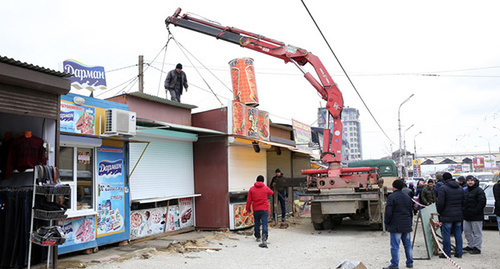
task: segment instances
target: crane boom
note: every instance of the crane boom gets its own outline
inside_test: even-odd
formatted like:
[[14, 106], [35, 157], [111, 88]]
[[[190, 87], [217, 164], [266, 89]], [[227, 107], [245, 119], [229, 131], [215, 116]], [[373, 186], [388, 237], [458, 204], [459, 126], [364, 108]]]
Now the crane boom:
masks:
[[[225, 27], [211, 21], [204, 19], [200, 19], [186, 14], [180, 15], [182, 9], [178, 8], [173, 15], [168, 17], [165, 22], [168, 28], [170, 24], [198, 32], [204, 34], [262, 53], [284, 60], [285, 63], [292, 62], [303, 72], [304, 76], [317, 91], [326, 102], [326, 107], [334, 121], [333, 135], [328, 128], [324, 130], [324, 134], [322, 154], [322, 161], [329, 164], [328, 177], [332, 177], [339, 178], [341, 173], [340, 165], [341, 157], [343, 125], [341, 121], [341, 114], [343, 107], [343, 98], [339, 89], [318, 57], [304, 49], [289, 45], [282, 42], [249, 32], [232, 27]], [[320, 81], [301, 67], [308, 63], [312, 65]]]

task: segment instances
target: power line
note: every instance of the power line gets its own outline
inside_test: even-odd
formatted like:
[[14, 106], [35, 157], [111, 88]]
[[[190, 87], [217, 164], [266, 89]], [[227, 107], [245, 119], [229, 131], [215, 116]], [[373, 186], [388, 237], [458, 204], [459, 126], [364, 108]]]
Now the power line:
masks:
[[394, 144], [394, 143], [389, 137], [383, 129], [369, 108], [360, 94], [352, 81], [342, 65], [331, 47], [328, 41], [322, 32], [319, 26], [310, 12], [303, 0], [301, 0], [306, 10], [310, 16], [327, 45], [343, 71], [353, 88], [373, 119], [380, 129], [391, 143]]

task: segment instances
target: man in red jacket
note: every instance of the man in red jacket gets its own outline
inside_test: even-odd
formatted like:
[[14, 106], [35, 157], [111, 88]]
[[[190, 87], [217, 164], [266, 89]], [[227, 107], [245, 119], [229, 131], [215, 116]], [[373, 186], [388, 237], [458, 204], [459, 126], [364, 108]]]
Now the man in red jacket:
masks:
[[265, 178], [261, 175], [259, 175], [256, 180], [253, 187], [251, 187], [248, 193], [246, 207], [246, 211], [250, 213], [251, 206], [253, 206], [254, 222], [254, 234], [258, 242], [261, 237], [260, 232], [260, 227], [262, 223], [262, 243], [258, 246], [263, 248], [267, 248], [268, 229], [269, 207], [269, 203], [268, 196], [273, 195], [273, 191], [263, 183]]

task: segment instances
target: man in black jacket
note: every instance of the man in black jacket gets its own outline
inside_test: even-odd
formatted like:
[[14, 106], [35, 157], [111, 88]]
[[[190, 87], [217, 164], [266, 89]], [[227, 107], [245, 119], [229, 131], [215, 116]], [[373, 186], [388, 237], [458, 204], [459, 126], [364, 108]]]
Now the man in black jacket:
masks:
[[182, 70], [182, 64], [178, 63], [175, 69], [170, 71], [169, 72], [165, 81], [165, 86], [164, 84], [165, 89], [169, 92], [171, 96], [171, 100], [176, 102], [180, 102], [180, 98], [182, 94], [182, 90], [184, 86], [185, 89], [187, 93], [188, 87], [187, 78], [186, 74]]
[[493, 190], [495, 201], [495, 208], [494, 213], [497, 217], [497, 222], [499, 231], [500, 233], [500, 180], [493, 186]]
[[286, 216], [286, 199], [288, 196], [288, 188], [280, 186], [276, 186], [280, 183], [283, 183], [283, 176], [284, 176], [280, 169], [279, 168], [275, 170], [276, 175], [273, 177], [269, 187], [274, 191], [277, 192], [278, 198], [279, 203], [280, 203], [282, 215], [282, 220], [284, 223]]
[[413, 214], [412, 200], [409, 196], [401, 191], [405, 187], [405, 183], [401, 180], [398, 179], [393, 182], [393, 188], [394, 192], [388, 196], [385, 212], [385, 217], [384, 221], [387, 226], [387, 229], [390, 233], [391, 257], [392, 257], [390, 266], [383, 269], [390, 269], [399, 268], [399, 246], [401, 240], [405, 249], [406, 261], [406, 268], [413, 268], [412, 248], [411, 241], [412, 224]]
[[[451, 231], [453, 228], [456, 246], [455, 251], [455, 257], [461, 258], [463, 253], [462, 224], [463, 218], [463, 214], [462, 210], [464, 201], [463, 189], [458, 182], [452, 179], [452, 175], [447, 172], [443, 174], [444, 185], [439, 188], [437, 203], [437, 209], [442, 226], [443, 250], [448, 257], [451, 257]], [[439, 258], [446, 258], [445, 254], [441, 254]]]
[[465, 199], [463, 210], [464, 218], [464, 234], [468, 243], [464, 250], [468, 251], [471, 254], [481, 254], [483, 220], [484, 218], [484, 208], [486, 204], [486, 197], [483, 189], [479, 187], [479, 181], [474, 176], [470, 175], [466, 177]]

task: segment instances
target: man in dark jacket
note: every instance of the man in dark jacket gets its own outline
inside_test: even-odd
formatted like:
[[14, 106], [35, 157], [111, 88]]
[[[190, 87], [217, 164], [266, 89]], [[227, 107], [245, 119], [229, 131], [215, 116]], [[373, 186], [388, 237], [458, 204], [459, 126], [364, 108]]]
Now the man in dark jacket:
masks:
[[420, 203], [422, 203], [424, 205], [429, 205], [436, 202], [436, 195], [434, 191], [434, 181], [431, 179], [429, 179], [426, 187], [423, 188], [420, 198]]
[[186, 93], [188, 89], [187, 78], [186, 74], [182, 71], [182, 65], [178, 62], [175, 69], [170, 71], [167, 75], [167, 79], [166, 77], [164, 88], [169, 92], [171, 96], [171, 100], [176, 102], [180, 102], [180, 98], [182, 94], [182, 90], [184, 86]]
[[[437, 200], [437, 209], [442, 226], [443, 250], [448, 257], [451, 257], [451, 231], [453, 228], [456, 246], [455, 253], [455, 257], [461, 258], [463, 253], [462, 226], [463, 216], [462, 207], [463, 209], [464, 197], [463, 190], [457, 181], [453, 180], [450, 173], [447, 172], [443, 174], [444, 186], [443, 184], [439, 189]], [[439, 258], [446, 258], [445, 254], [441, 254]]]
[[495, 208], [494, 213], [497, 217], [497, 222], [499, 231], [500, 233], [500, 179], [495, 185], [494, 183], [493, 190], [495, 202]]
[[483, 189], [479, 187], [479, 181], [474, 176], [470, 175], [466, 177], [467, 188], [465, 190], [465, 200], [463, 209], [464, 219], [464, 234], [468, 243], [464, 250], [468, 251], [471, 254], [481, 254], [483, 220], [484, 218], [484, 208], [486, 204], [486, 197]]
[[269, 206], [268, 196], [273, 195], [273, 191], [267, 187], [264, 183], [264, 177], [261, 175], [259, 175], [256, 180], [255, 184], [249, 190], [247, 198], [246, 209], [247, 213], [251, 211], [251, 206], [252, 206], [254, 217], [254, 234], [258, 242], [261, 238], [260, 231], [260, 227], [262, 223], [262, 242], [259, 247], [267, 248], [268, 230]]
[[401, 180], [398, 179], [393, 182], [393, 188], [394, 192], [388, 196], [385, 212], [385, 217], [384, 221], [387, 226], [387, 229], [390, 233], [391, 257], [392, 257], [390, 266], [383, 269], [390, 269], [399, 268], [399, 246], [401, 240], [405, 249], [406, 261], [406, 268], [413, 268], [412, 248], [411, 241], [412, 224], [413, 214], [412, 200], [409, 196], [401, 191], [405, 187], [405, 183]]
[[275, 170], [276, 175], [272, 178], [272, 180], [270, 184], [270, 188], [274, 191], [277, 191], [278, 199], [279, 202], [281, 207], [282, 217], [282, 221], [285, 221], [286, 215], [286, 199], [288, 196], [288, 188], [280, 186], [278, 188], [278, 183], [282, 183], [284, 179], [283, 178], [283, 174], [279, 168]]

